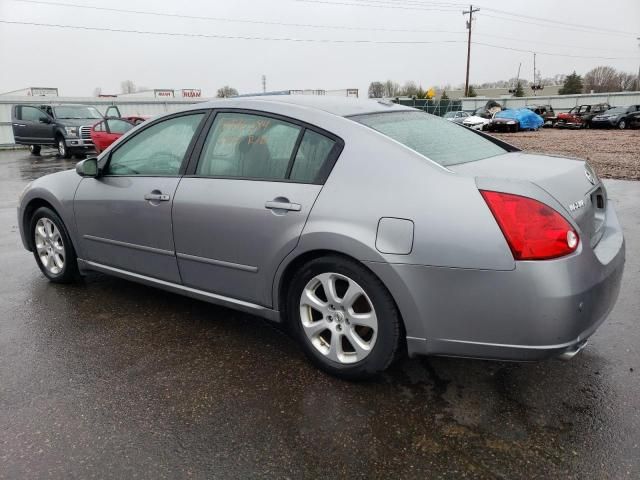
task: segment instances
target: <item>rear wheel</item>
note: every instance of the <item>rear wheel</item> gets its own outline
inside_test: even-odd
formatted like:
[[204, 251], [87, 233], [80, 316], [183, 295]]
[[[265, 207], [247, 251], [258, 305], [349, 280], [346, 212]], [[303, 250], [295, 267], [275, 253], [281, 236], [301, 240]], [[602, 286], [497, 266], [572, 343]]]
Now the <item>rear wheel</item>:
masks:
[[79, 277], [76, 254], [63, 222], [54, 211], [46, 207], [42, 207], [37, 209], [30, 221], [30, 230], [34, 256], [41, 271], [50, 281], [58, 283], [71, 283]]
[[35, 156], [39, 156], [41, 152], [41, 146], [37, 145], [30, 145], [29, 148], [30, 153]]
[[57, 138], [57, 145], [58, 155], [62, 158], [68, 159], [71, 158], [72, 153], [71, 152], [68, 148], [65, 141], [64, 137], [60, 136], [58, 137]]
[[371, 377], [386, 369], [396, 356], [400, 342], [401, 322], [399, 313], [391, 296], [382, 283], [371, 272], [355, 261], [337, 256], [329, 256], [313, 260], [304, 265], [294, 276], [288, 293], [287, 306], [289, 324], [306, 354], [317, 367], [333, 375], [352, 380]]

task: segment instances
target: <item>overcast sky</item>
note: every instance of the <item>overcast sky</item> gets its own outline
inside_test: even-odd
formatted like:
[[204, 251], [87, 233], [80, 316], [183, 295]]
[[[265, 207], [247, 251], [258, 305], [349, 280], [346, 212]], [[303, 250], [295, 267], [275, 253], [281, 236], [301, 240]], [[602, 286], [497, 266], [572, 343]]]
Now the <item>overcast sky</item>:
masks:
[[[243, 93], [261, 91], [261, 75], [267, 75], [267, 90], [359, 88], [363, 97], [370, 81], [392, 79], [400, 83], [411, 79], [425, 87], [464, 83], [466, 56], [465, 21], [459, 1], [399, 0], [326, 0], [318, 1], [276, 0], [180, 0], [44, 0], [68, 5], [58, 6], [12, 0], [0, 0], [0, 20], [117, 29], [211, 35], [324, 40], [363, 40], [367, 43], [326, 43], [168, 36], [70, 29], [0, 23], [0, 93], [31, 86], [57, 87], [64, 96], [89, 96], [97, 86], [105, 93], [118, 93], [122, 79], [152, 88], [201, 88], [204, 96], [214, 96], [217, 88], [228, 83]], [[640, 63], [640, 0], [585, 1], [581, 0], [480, 0], [474, 26], [474, 41], [507, 47], [538, 51], [537, 66], [544, 78], [559, 73], [583, 72], [603, 63], [636, 74]], [[471, 84], [514, 77], [521, 61], [521, 77], [532, 79], [533, 54], [472, 44]], [[324, 25], [319, 28], [113, 12], [67, 6], [72, 4], [151, 12], [265, 22]], [[613, 57], [617, 59], [579, 58], [552, 56], [544, 53], [580, 56]], [[531, 16], [574, 25], [541, 24]], [[370, 43], [385, 41], [407, 41], [435, 43], [393, 44]], [[588, 33], [580, 24], [599, 28]], [[496, 9], [524, 16], [507, 16]], [[352, 29], [329, 28], [325, 26], [340, 26]]]

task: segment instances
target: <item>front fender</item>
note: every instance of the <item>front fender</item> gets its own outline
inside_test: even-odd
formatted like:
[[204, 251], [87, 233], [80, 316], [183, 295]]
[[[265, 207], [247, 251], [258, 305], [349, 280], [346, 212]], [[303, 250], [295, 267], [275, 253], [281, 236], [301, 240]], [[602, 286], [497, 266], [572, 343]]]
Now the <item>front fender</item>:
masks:
[[77, 188], [82, 180], [73, 169], [45, 176], [34, 181], [24, 193], [18, 207], [18, 221], [21, 237], [26, 250], [31, 250], [28, 231], [30, 216], [39, 205], [47, 204], [53, 208], [63, 221], [76, 252], [80, 258], [83, 253], [79, 251], [80, 241], [79, 243], [73, 208], [73, 202]]

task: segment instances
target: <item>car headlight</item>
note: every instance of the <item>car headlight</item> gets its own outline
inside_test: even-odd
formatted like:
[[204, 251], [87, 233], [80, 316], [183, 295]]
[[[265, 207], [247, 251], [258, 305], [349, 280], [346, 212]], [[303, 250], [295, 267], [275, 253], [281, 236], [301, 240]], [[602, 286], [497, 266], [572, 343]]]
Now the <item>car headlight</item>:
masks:
[[517, 122], [513, 121], [508, 121], [507, 124], [509, 125], [513, 125]]
[[72, 127], [65, 127], [65, 132], [66, 130], [67, 135], [77, 137], [78, 135], [78, 127], [76, 126]]

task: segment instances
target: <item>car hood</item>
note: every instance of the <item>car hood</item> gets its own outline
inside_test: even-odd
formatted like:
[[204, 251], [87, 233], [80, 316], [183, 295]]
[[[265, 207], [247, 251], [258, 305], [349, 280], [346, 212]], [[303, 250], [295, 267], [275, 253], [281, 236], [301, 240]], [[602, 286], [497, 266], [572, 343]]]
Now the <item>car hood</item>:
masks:
[[478, 123], [487, 123], [491, 120], [478, 116], [473, 115], [475, 116], [471, 116], [464, 118], [463, 123], [475, 124]]
[[60, 124], [60, 125], [72, 127], [73, 126], [91, 126], [101, 121], [101, 119], [56, 119], [56, 123]]

